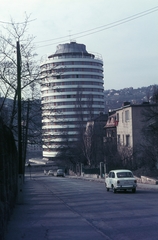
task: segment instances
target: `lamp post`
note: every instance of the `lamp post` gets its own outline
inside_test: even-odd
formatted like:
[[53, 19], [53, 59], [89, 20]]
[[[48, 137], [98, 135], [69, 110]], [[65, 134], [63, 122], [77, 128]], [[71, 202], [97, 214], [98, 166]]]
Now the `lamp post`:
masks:
[[103, 162], [100, 162], [100, 178], [103, 178]]
[[17, 86], [18, 104], [18, 202], [19, 204], [23, 203], [23, 170], [22, 153], [22, 135], [21, 118], [21, 62], [20, 45], [18, 40], [17, 43]]

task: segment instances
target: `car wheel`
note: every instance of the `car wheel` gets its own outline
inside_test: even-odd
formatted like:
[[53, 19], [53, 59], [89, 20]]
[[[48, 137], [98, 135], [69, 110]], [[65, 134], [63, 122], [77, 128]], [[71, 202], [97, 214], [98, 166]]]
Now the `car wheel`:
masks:
[[135, 193], [136, 192], [136, 188], [133, 188], [132, 191], [132, 193]]
[[113, 193], [116, 193], [116, 188], [115, 190], [114, 186], [112, 186]]

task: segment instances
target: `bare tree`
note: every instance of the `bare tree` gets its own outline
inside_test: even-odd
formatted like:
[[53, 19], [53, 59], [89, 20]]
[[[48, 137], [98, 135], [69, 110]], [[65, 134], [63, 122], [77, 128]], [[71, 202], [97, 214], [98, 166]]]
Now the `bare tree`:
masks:
[[[0, 107], [1, 113], [7, 110], [7, 115], [5, 121], [14, 134], [14, 137], [17, 138], [17, 97], [18, 93], [17, 86], [17, 40], [20, 44], [20, 56], [21, 84], [22, 102], [25, 106], [24, 108], [22, 104], [22, 116], [25, 116], [25, 119], [22, 119], [22, 124], [25, 122], [24, 126], [27, 131], [25, 131], [25, 135], [29, 133], [29, 128], [31, 125], [30, 123], [31, 119], [29, 118], [31, 110], [25, 108], [31, 108], [30, 101], [40, 98], [39, 77], [39, 68], [37, 64], [36, 58], [36, 54], [34, 51], [35, 48], [33, 43], [34, 37], [27, 34], [28, 28], [30, 21], [30, 16], [25, 15], [24, 23], [15, 23], [11, 18], [11, 24], [4, 27], [3, 31], [0, 35], [0, 73], [1, 85], [0, 87], [1, 91], [1, 95], [3, 95], [3, 100]], [[23, 138], [27, 141], [28, 137]], [[26, 153], [24, 149], [24, 158]], [[26, 147], [26, 143], [23, 145]], [[8, 99], [10, 99], [9, 104]], [[27, 101], [27, 104], [24, 103]]]
[[[145, 161], [145, 165], [150, 168], [156, 168], [156, 166], [158, 163], [158, 144], [157, 146], [158, 138], [158, 104], [152, 104], [142, 112], [143, 118], [144, 126], [142, 129], [142, 138], [143, 140], [141, 145], [142, 149], [142, 153], [147, 161]], [[153, 96], [155, 96], [154, 94]]]
[[76, 128], [78, 132], [78, 136], [77, 149], [83, 154], [79, 154], [81, 158], [80, 159], [79, 161], [82, 162], [84, 161], [85, 151], [84, 138], [84, 134], [85, 130], [86, 120], [84, 118], [85, 105], [85, 101], [83, 99], [83, 95], [82, 86], [79, 85], [77, 88], [76, 95], [76, 102], [75, 107], [76, 115], [76, 119], [77, 125], [76, 123]]
[[[74, 169], [82, 163], [87, 164], [86, 154], [85, 137], [85, 131], [87, 119], [87, 115], [91, 118], [93, 114], [92, 105], [92, 96], [88, 98], [88, 102], [84, 100], [83, 94], [83, 90], [81, 85], [78, 85], [76, 92], [75, 111], [75, 115], [76, 119], [75, 124], [77, 134], [76, 135], [77, 141], [73, 142], [69, 140], [69, 134], [65, 132], [65, 133], [64, 137], [63, 135], [64, 143], [61, 147], [61, 158], [65, 158], [69, 164], [74, 166]], [[87, 111], [87, 114], [85, 114], [85, 111]]]
[[87, 99], [86, 103], [87, 102], [86, 106], [87, 104], [87, 109], [89, 116], [89, 120], [92, 120], [94, 116], [94, 113], [92, 105], [93, 107], [93, 95], [91, 94], [89, 94], [87, 98]]
[[152, 102], [158, 104], [158, 86], [154, 85], [153, 90]]
[[105, 119], [101, 120], [103, 121], [98, 121], [102, 115], [99, 116], [92, 121], [88, 121], [85, 133], [85, 148], [86, 156], [88, 163], [88, 165], [92, 167], [96, 167], [99, 166], [100, 162], [103, 162], [104, 160], [104, 142], [103, 144], [104, 131]]
[[152, 104], [151, 104], [146, 108], [142, 111], [143, 120], [144, 126], [142, 129], [142, 140], [143, 140], [140, 146], [141, 148], [141, 155], [142, 153], [141, 162], [142, 166], [147, 167], [145, 168], [152, 171], [152, 172], [156, 170], [158, 165], [158, 144], [157, 146], [158, 138], [158, 87], [155, 85], [153, 89], [153, 94], [151, 98]]

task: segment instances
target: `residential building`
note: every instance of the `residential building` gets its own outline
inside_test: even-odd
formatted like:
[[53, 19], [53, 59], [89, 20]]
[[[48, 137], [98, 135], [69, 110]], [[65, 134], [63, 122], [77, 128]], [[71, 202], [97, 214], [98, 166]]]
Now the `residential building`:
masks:
[[77, 141], [81, 125], [85, 128], [87, 121], [97, 116], [100, 112], [104, 112], [103, 64], [102, 56], [87, 52], [85, 44], [79, 44], [75, 42], [69, 42], [71, 43], [58, 44], [56, 52], [49, 56], [47, 60], [41, 64], [41, 82], [42, 104], [42, 114], [43, 148], [43, 157], [47, 158], [50, 160], [60, 156], [60, 153], [67, 143], [73, 144]]
[[157, 145], [158, 135], [157, 136], [158, 129], [157, 124], [158, 126], [158, 104], [152, 104], [148, 102], [144, 102], [141, 104], [132, 104], [129, 102], [124, 102], [122, 107], [109, 112], [108, 119], [104, 127], [105, 131], [105, 135], [103, 139], [104, 144], [104, 148], [105, 158], [106, 167], [110, 170], [114, 167], [122, 167], [122, 165], [127, 166], [132, 168], [145, 165], [148, 166], [158, 166], [158, 149]]
[[118, 121], [116, 115], [116, 111], [110, 111], [108, 117], [108, 119], [105, 126], [104, 127], [105, 130], [104, 143], [109, 142], [115, 143], [116, 145], [117, 139], [117, 133], [116, 129], [118, 124]]
[[142, 130], [146, 123], [144, 119], [143, 111], [152, 107], [153, 105], [148, 103], [136, 104], [131, 104], [127, 101], [120, 109], [116, 109], [117, 129], [117, 145], [119, 150], [121, 146], [123, 147], [127, 147], [128, 149], [132, 149], [132, 153], [137, 153], [139, 150], [140, 145], [143, 141], [142, 136]]

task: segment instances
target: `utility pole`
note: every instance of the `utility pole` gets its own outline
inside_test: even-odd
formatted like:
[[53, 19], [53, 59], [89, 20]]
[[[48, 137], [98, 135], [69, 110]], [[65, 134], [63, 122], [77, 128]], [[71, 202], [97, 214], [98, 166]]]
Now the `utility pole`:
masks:
[[23, 177], [24, 179], [23, 173], [23, 169], [22, 152], [22, 135], [21, 118], [21, 62], [20, 45], [18, 40], [17, 42], [17, 86], [18, 104], [18, 203], [21, 204], [23, 203]]
[[23, 142], [22, 146], [22, 150], [23, 154], [22, 153], [23, 159], [22, 157], [23, 161], [23, 173], [25, 176], [25, 166], [26, 154], [27, 146], [28, 130], [29, 119], [30, 105], [30, 101], [28, 98], [27, 105], [26, 118], [24, 122], [23, 123], [23, 129], [22, 133], [23, 131], [22, 137], [23, 135], [22, 140], [22, 144]]

